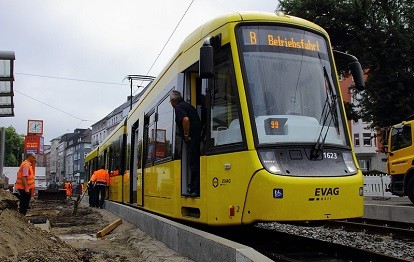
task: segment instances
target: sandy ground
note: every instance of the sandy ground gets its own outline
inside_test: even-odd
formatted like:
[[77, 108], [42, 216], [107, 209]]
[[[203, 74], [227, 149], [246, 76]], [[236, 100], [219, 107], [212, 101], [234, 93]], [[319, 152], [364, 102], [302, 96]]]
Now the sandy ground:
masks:
[[[17, 200], [10, 192], [0, 189], [0, 261], [172, 261], [178, 262], [190, 260], [169, 248], [165, 245], [149, 236], [131, 224], [125, 221], [108, 234], [101, 238], [96, 238], [96, 234], [101, 230], [120, 218], [111, 212], [104, 209], [89, 208], [85, 203], [81, 203], [76, 213], [73, 215], [73, 201], [40, 201], [35, 199], [31, 204], [31, 208], [25, 217], [16, 212]], [[51, 223], [50, 232], [43, 230], [28, 222], [43, 222], [47, 219]]]

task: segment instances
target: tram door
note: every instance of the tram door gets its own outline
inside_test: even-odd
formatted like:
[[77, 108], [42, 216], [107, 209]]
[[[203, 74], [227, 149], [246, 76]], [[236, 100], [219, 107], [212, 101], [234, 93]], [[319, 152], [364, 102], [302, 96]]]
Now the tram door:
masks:
[[[191, 72], [186, 74], [186, 79], [184, 85], [183, 99], [190, 104], [196, 108], [199, 115], [200, 119], [202, 119], [201, 101], [201, 80], [198, 76], [199, 73]], [[184, 144], [184, 140], [181, 146], [181, 171], [182, 195], [184, 195], [188, 192], [191, 179], [191, 171], [189, 165], [189, 157], [185, 143]], [[200, 174], [201, 172], [201, 163], [200, 166]], [[202, 143], [202, 139], [200, 139], [200, 143]]]
[[132, 130], [131, 143], [133, 147], [131, 154], [130, 181], [131, 203], [135, 203], [140, 206], [143, 206], [142, 177], [141, 163], [142, 151], [142, 138], [138, 135], [142, 135], [142, 130], [140, 133], [139, 120], [133, 124], [131, 128]]

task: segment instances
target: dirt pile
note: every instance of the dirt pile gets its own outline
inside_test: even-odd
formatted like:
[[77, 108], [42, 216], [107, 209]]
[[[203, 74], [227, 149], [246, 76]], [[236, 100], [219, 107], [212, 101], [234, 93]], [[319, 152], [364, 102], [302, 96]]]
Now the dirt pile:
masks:
[[54, 235], [40, 229], [29, 223], [26, 217], [21, 215], [17, 211], [17, 205], [18, 201], [16, 197], [8, 191], [0, 190], [0, 261], [82, 261], [82, 254], [78, 254], [74, 248], [64, 242]]
[[6, 209], [18, 210], [17, 209], [18, 205], [18, 201], [17, 197], [13, 195], [10, 191], [6, 190], [0, 189], [0, 211]]
[[[88, 207], [83, 201], [78, 208], [76, 214], [72, 214], [74, 201], [70, 200], [52, 201], [32, 200], [27, 215], [22, 217], [17, 211], [18, 199], [9, 192], [0, 189], [0, 261], [91, 261], [171, 261], [175, 262], [192, 261], [170, 249], [165, 245], [149, 236], [131, 224], [125, 221], [111, 232], [100, 239], [95, 234], [119, 218], [108, 210]], [[48, 219], [51, 225], [50, 233], [36, 227], [27, 221], [44, 221]]]

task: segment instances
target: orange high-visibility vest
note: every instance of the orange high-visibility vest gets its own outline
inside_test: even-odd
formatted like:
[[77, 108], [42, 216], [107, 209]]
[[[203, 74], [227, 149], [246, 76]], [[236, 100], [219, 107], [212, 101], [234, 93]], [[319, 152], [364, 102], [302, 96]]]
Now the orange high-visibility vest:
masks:
[[109, 185], [109, 174], [106, 170], [102, 169], [95, 171], [92, 177], [91, 181], [94, 183], [96, 182], [98, 184], [104, 184]]
[[22, 162], [22, 163], [17, 174], [17, 180], [16, 178], [15, 188], [17, 189], [21, 189], [25, 190], [23, 183], [22, 176], [23, 178], [22, 171], [24, 166], [27, 165], [29, 169], [28, 175], [26, 178], [27, 189], [29, 189], [29, 190], [35, 187], [35, 178], [33, 170], [31, 164], [28, 160], [26, 160]]
[[66, 196], [71, 196], [72, 194], [72, 184], [69, 182], [65, 182]]

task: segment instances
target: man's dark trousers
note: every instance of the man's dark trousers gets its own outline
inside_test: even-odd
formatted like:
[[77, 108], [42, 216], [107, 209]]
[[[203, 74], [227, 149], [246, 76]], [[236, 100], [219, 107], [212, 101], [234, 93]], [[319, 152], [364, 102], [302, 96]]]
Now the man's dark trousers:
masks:
[[19, 189], [19, 195], [20, 193], [19, 200], [20, 200], [19, 205], [19, 213], [23, 215], [26, 215], [29, 205], [31, 196], [30, 192], [28, 193], [26, 193], [24, 189]]
[[98, 184], [94, 186], [95, 196], [95, 203], [96, 207], [103, 208], [104, 204], [106, 185]]
[[200, 143], [199, 136], [194, 136], [194, 139], [192, 136], [190, 141], [186, 143], [188, 159], [189, 161], [189, 165], [191, 172], [190, 193], [196, 192], [199, 196], [200, 190], [200, 186], [199, 182], [200, 178]]

